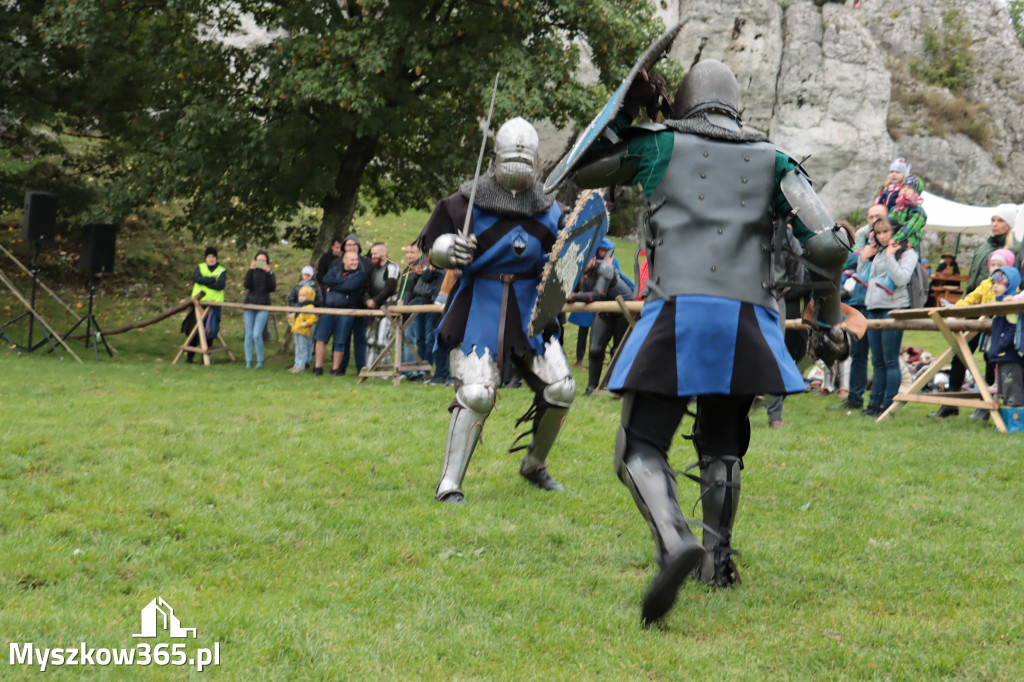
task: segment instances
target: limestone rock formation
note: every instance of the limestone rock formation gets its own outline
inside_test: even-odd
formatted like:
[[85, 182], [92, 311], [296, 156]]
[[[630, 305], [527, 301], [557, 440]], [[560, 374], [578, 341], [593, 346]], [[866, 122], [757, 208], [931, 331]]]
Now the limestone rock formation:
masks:
[[[652, 0], [665, 24], [688, 19], [670, 54], [686, 68], [701, 58], [718, 58], [732, 68], [739, 79], [745, 125], [762, 131], [797, 158], [810, 157], [806, 164], [835, 217], [867, 207], [879, 189], [893, 157], [906, 156], [931, 190], [956, 201], [984, 205], [1024, 200], [1024, 53], [1013, 34], [1004, 0], [865, 0], [854, 10], [852, 2], [824, 2], [820, 0]], [[926, 84], [920, 68], [936, 66], [924, 44], [929, 37], [944, 44], [960, 38], [974, 60], [959, 92]]]

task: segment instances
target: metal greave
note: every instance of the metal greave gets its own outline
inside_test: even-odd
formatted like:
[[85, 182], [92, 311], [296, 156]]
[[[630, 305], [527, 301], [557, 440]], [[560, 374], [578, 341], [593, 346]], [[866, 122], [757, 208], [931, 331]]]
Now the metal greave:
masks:
[[522, 464], [521, 471], [528, 473], [546, 466], [546, 461], [575, 397], [576, 386], [563, 353], [555, 339], [548, 342], [544, 356], [535, 356], [530, 369], [547, 384], [542, 391], [535, 396], [533, 422], [531, 440]]
[[532, 436], [522, 467], [524, 471], [532, 471], [546, 466], [546, 460], [553, 446], [569, 408], [565, 407], [542, 406], [538, 408], [534, 423]]
[[453, 409], [444, 454], [441, 476], [436, 490], [435, 499], [440, 500], [453, 493], [462, 492], [461, 485], [473, 453], [481, 437], [483, 425], [489, 413], [481, 413], [465, 407], [458, 406]]
[[638, 509], [649, 525], [655, 544], [659, 566], [664, 564], [666, 559], [677, 554], [686, 547], [697, 542], [682, 513], [677, 498], [675, 473], [659, 453], [629, 453], [620, 468], [620, 477], [631, 493]]
[[703, 581], [724, 587], [739, 580], [730, 556], [736, 553], [731, 546], [732, 532], [739, 505], [741, 460], [734, 456], [723, 456], [712, 459], [703, 457], [699, 461], [702, 511], [703, 515], [703, 545], [708, 552], [698, 576]]

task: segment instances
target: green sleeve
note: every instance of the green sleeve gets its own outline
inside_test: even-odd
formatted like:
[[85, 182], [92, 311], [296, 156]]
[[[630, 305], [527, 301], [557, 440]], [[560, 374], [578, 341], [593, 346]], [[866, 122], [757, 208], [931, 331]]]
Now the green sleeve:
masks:
[[671, 130], [638, 135], [628, 141], [629, 161], [635, 172], [634, 182], [640, 186], [644, 193], [644, 198], [649, 199], [654, 190], [662, 180], [670, 162], [674, 143], [674, 136]]
[[[629, 156], [629, 162], [634, 171], [633, 182], [640, 185], [643, 190], [645, 199], [649, 199], [654, 190], [663, 178], [671, 158], [674, 138], [672, 131], [648, 132], [644, 131], [627, 134], [627, 148]], [[609, 129], [616, 134], [629, 126], [632, 122], [628, 115], [620, 111], [609, 125]]]
[[[789, 155], [777, 150], [775, 164], [775, 171], [776, 185], [778, 189], [773, 207], [777, 217], [787, 215], [791, 212], [792, 207], [781, 190], [780, 183], [786, 174], [797, 168], [797, 164]], [[807, 228], [798, 217], [794, 217], [791, 222], [794, 236], [802, 243], [814, 236], [814, 232]]]

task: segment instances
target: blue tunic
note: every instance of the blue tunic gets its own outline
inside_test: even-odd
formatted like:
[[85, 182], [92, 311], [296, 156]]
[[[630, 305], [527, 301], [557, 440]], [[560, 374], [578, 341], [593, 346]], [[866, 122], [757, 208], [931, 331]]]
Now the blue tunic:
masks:
[[[493, 357], [497, 357], [504, 282], [483, 276], [511, 274], [520, 276], [511, 283], [505, 316], [504, 345], [506, 350], [518, 355], [530, 353], [544, 354], [544, 334], [527, 337], [529, 318], [537, 298], [539, 278], [557, 236], [561, 208], [555, 203], [546, 211], [530, 217], [511, 217], [474, 207], [470, 230], [477, 237], [477, 250], [473, 262], [465, 268], [450, 296], [438, 328], [437, 343], [450, 349], [460, 347], [464, 353], [474, 352], [480, 357], [488, 350]], [[427, 249], [440, 234], [459, 231], [469, 201], [459, 192], [439, 203], [421, 235], [420, 246]]]

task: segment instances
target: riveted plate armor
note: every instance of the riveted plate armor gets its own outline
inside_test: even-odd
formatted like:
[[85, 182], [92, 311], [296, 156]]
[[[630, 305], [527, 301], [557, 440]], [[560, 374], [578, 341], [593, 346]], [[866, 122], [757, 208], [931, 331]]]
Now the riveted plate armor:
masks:
[[653, 296], [701, 295], [718, 296], [755, 304], [777, 311], [777, 303], [772, 294], [770, 260], [774, 226], [769, 211], [777, 189], [775, 178], [775, 146], [769, 142], [741, 144], [675, 132], [671, 160], [662, 180], [650, 197], [651, 206], [649, 248]]

